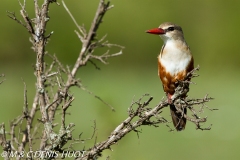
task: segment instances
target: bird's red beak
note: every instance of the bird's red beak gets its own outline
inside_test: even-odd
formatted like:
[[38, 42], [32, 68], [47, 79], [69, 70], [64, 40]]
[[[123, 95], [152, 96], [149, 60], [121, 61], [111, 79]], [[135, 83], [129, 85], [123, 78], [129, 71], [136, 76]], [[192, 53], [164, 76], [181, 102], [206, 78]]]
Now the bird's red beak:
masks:
[[145, 32], [147, 33], [160, 35], [161, 34], [165, 34], [165, 31], [163, 29], [159, 28], [156, 28], [148, 30]]

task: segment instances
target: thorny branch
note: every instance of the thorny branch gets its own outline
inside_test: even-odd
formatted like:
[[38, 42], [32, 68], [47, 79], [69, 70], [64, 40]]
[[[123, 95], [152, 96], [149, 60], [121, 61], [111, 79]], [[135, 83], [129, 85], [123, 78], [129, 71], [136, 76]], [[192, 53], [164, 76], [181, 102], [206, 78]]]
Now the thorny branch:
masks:
[[[196, 127], [196, 129], [205, 130], [210, 130], [211, 128], [211, 124], [209, 127], [203, 128], [201, 127], [200, 123], [206, 122], [207, 121], [207, 117], [203, 118], [201, 118], [196, 114], [198, 113], [202, 113], [203, 109], [203, 107], [208, 107], [204, 104], [207, 102], [208, 102], [214, 98], [208, 97], [208, 93], [204, 98], [200, 99], [191, 99], [185, 98], [187, 99], [180, 98], [183, 96], [181, 95], [186, 95], [189, 90], [189, 84], [190, 84], [194, 83], [188, 80], [191, 79], [195, 77], [198, 77], [199, 75], [195, 73], [201, 68], [198, 66], [195, 68], [190, 72], [187, 75], [183, 81], [178, 81], [178, 86], [175, 91], [175, 93], [172, 98], [173, 100], [174, 105], [178, 112], [189, 121], [195, 123]], [[191, 110], [193, 114], [192, 117], [190, 117], [185, 114], [184, 113], [184, 108], [187, 108]], [[198, 112], [192, 107], [195, 105], [201, 105], [200, 109]], [[212, 109], [215, 110], [217, 109]]]
[[[136, 129], [143, 125], [158, 127], [158, 124], [164, 123], [168, 127], [170, 128], [170, 131], [174, 131], [166, 124], [170, 123], [165, 118], [161, 116], [162, 109], [170, 105], [166, 99], [163, 100], [157, 105], [153, 108], [148, 107], [153, 98], [149, 95], [145, 93], [139, 100], [132, 102], [132, 103], [128, 110], [129, 116], [119, 125], [113, 130], [107, 140], [101, 142], [86, 150], [84, 157], [80, 157], [77, 159], [85, 160], [90, 159], [94, 159], [100, 156], [102, 151], [106, 149], [111, 149], [111, 146], [116, 143], [131, 131], [140, 132]], [[189, 78], [193, 78], [199, 76], [195, 72], [199, 70], [199, 66], [187, 75], [183, 81], [178, 81], [179, 84], [175, 91], [173, 98], [174, 105], [177, 105], [177, 109], [188, 121], [192, 122], [196, 125], [196, 129], [205, 130], [210, 130], [212, 125], [203, 129], [200, 124], [206, 122], [208, 118], [200, 118], [197, 114], [201, 114], [204, 108], [210, 109], [206, 105], [206, 103], [213, 99], [207, 95], [201, 99], [188, 99], [184, 100], [180, 98], [188, 92], [188, 84], [193, 82], [188, 81]], [[184, 108], [188, 108], [192, 113], [191, 117], [184, 114]], [[200, 106], [200, 110], [197, 112], [194, 106]], [[136, 109], [132, 109], [134, 105], [138, 105]], [[147, 100], [143, 101], [143, 98], [147, 98]], [[138, 118], [134, 121], [132, 120]]]
[[[94, 55], [94, 50], [99, 47], [114, 47], [112, 46], [123, 48], [122, 46], [108, 43], [107, 41], [103, 42], [104, 38], [97, 40], [97, 31], [106, 12], [114, 6], [111, 6], [109, 1], [100, 0], [96, 13], [88, 33], [84, 26], [79, 26], [76, 21], [74, 21], [80, 33], [77, 33], [78, 36], [82, 45], [79, 55], [73, 68], [66, 67], [58, 60], [56, 56], [50, 56], [53, 61], [49, 67], [45, 62], [45, 55], [49, 55], [45, 50], [46, 45], [53, 32], [47, 34], [46, 31], [47, 24], [50, 20], [49, 15], [49, 8], [51, 3], [60, 4], [55, 0], [46, 0], [42, 1], [42, 6], [38, 0], [34, 0], [35, 17], [31, 19], [26, 10], [26, 0], [18, 1], [21, 8], [20, 13], [23, 20], [19, 20], [14, 12], [7, 11], [8, 17], [9, 17], [27, 29], [31, 36], [30, 42], [31, 41], [33, 50], [36, 54], [35, 72], [36, 80], [36, 93], [30, 109], [28, 105], [26, 84], [24, 82], [24, 101], [23, 114], [14, 120], [12, 121], [10, 135], [12, 136], [8, 146], [8, 141], [3, 137], [2, 145], [5, 150], [22, 152], [28, 144], [29, 151], [33, 151], [33, 141], [40, 138], [34, 138], [34, 136], [37, 132], [35, 127], [33, 130], [33, 122], [35, 118], [44, 126], [42, 134], [40, 137], [41, 141], [39, 149], [43, 151], [49, 150], [62, 151], [62, 147], [70, 140], [72, 139], [71, 134], [74, 124], [70, 124], [66, 126], [65, 121], [67, 108], [68, 110], [74, 98], [69, 92], [70, 87], [75, 86], [80, 88], [90, 93], [110, 107], [114, 110], [112, 106], [102, 100], [100, 97], [89, 91], [82, 85], [80, 80], [75, 76], [80, 67], [85, 66], [89, 62], [94, 63], [91, 59], [97, 59], [106, 64], [108, 58], [117, 56], [122, 54], [122, 52], [115, 53], [111, 53], [108, 51], [100, 56]], [[62, 105], [62, 120], [61, 127], [58, 134], [53, 131], [54, 125], [53, 123], [56, 112], [60, 107]], [[63, 0], [62, 2], [64, 7], [68, 12], [73, 20], [75, 20], [68, 10]], [[3, 123], [1, 128], [4, 128], [1, 133], [5, 136], [5, 128]], [[36, 113], [40, 111], [41, 118], [36, 117]], [[19, 131], [18, 136], [16, 136], [16, 127], [19, 127]], [[67, 79], [65, 82], [64, 78], [63, 74], [67, 75]], [[26, 127], [23, 126], [23, 121], [26, 121]], [[15, 148], [14, 144], [15, 144], [19, 147]], [[21, 132], [23, 127], [23, 134]]]
[[[89, 62], [93, 64], [97, 67], [93, 60], [98, 60], [106, 65], [108, 58], [115, 57], [121, 55], [122, 51], [115, 53], [108, 51], [99, 55], [95, 54], [95, 50], [100, 47], [116, 47], [123, 49], [121, 45], [112, 44], [105, 40], [106, 35], [97, 40], [97, 32], [104, 16], [109, 9], [113, 8], [109, 1], [99, 0], [99, 4], [90, 29], [87, 31], [84, 26], [79, 25], [70, 11], [64, 1], [62, 1], [63, 6], [73, 21], [77, 28], [75, 32], [79, 39], [82, 45], [78, 56], [75, 63], [72, 68], [66, 67], [58, 60], [57, 56], [48, 54], [45, 50], [47, 43], [53, 32], [46, 34], [46, 28], [50, 18], [48, 17], [50, 4], [54, 3], [60, 5], [56, 0], [43, 0], [40, 6], [38, 0], [34, 0], [35, 18], [30, 18], [26, 10], [26, 0], [22, 0], [23, 4], [19, 1], [21, 8], [20, 13], [23, 19], [19, 21], [14, 12], [7, 11], [9, 17], [27, 29], [31, 36], [31, 40], [33, 50], [36, 54], [35, 70], [36, 82], [36, 93], [30, 108], [27, 96], [27, 87], [24, 81], [24, 97], [23, 114], [11, 121], [10, 126], [10, 131], [6, 132], [4, 123], [0, 124], [0, 145], [8, 154], [4, 159], [10, 159], [10, 154], [13, 150], [19, 153], [23, 151], [34, 151], [34, 145], [40, 144], [38, 151], [57, 151], [62, 152], [65, 150], [72, 151], [74, 150], [72, 146], [76, 143], [93, 139], [96, 132], [96, 123], [94, 120], [93, 133], [89, 139], [81, 139], [82, 132], [76, 140], [72, 136], [75, 124], [71, 123], [67, 125], [66, 120], [67, 111], [70, 107], [75, 98], [69, 93], [69, 89], [74, 86], [86, 91], [107, 105], [113, 110], [115, 109], [92, 92], [86, 89], [76, 75], [80, 67], [84, 66]], [[138, 128], [144, 125], [158, 127], [159, 123], [164, 123], [172, 130], [167, 124], [169, 123], [165, 118], [161, 116], [163, 109], [169, 105], [167, 100], [163, 100], [153, 108], [149, 107], [150, 103], [154, 98], [145, 93], [139, 100], [133, 101], [128, 110], [128, 117], [114, 129], [106, 140], [98, 143], [96, 137], [94, 146], [86, 150], [82, 149], [84, 154], [75, 159], [94, 159], [100, 156], [103, 150], [108, 149], [131, 131], [139, 133]], [[201, 99], [181, 99], [182, 96], [188, 92], [188, 84], [193, 83], [187, 80], [198, 76], [195, 72], [200, 68], [198, 67], [188, 74], [184, 81], [180, 81], [173, 97], [173, 102], [179, 112], [189, 121], [194, 123], [197, 129], [206, 130], [212, 129], [210, 127], [204, 128], [199, 124], [206, 122], [207, 118], [201, 118], [197, 115], [202, 113], [205, 108], [214, 110], [207, 107], [205, 103], [211, 100], [207, 95]], [[58, 124], [54, 124], [55, 117], [57, 111], [61, 112], [61, 117], [60, 128], [57, 134], [53, 129]], [[187, 108], [192, 112], [192, 116], [184, 115], [183, 108]], [[49, 65], [45, 63], [46, 55], [50, 57], [53, 62]], [[68, 148], [63, 147], [69, 142], [71, 142]], [[54, 157], [41, 157], [44, 158], [53, 159]], [[198, 111], [195, 106], [201, 106]], [[10, 136], [10, 139], [7, 138], [7, 132]], [[68, 77], [65, 81], [64, 75]], [[36, 123], [35, 127], [32, 126]], [[39, 120], [36, 122], [33, 120]], [[3, 79], [0, 84], [4, 81]]]

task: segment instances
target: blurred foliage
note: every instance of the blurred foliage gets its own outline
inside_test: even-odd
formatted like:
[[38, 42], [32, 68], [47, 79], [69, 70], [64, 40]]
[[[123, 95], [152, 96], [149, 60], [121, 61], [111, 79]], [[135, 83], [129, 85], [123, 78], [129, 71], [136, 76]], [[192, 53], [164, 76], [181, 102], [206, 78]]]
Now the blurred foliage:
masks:
[[[238, 97], [240, 89], [239, 80], [240, 55], [239, 50], [240, 21], [238, 15], [240, 15], [240, 1], [230, 1], [206, 0], [198, 1], [186, 0], [168, 1], [150, 0], [146, 1], [132, 0], [111, 0], [115, 7], [108, 12], [98, 34], [99, 39], [107, 33], [107, 41], [125, 46], [122, 56], [110, 59], [108, 66], [96, 62], [101, 69], [100, 71], [90, 64], [80, 70], [78, 75], [87, 88], [115, 107], [116, 112], [111, 112], [109, 108], [89, 94], [79, 89], [73, 88], [72, 92], [76, 98], [69, 111], [72, 115], [67, 117], [67, 121], [76, 123], [75, 137], [83, 131], [83, 138], [91, 137], [93, 120], [97, 122], [97, 133], [98, 141], [104, 140], [117, 124], [127, 117], [127, 110], [133, 98], [136, 99], [145, 93], [150, 93], [154, 98], [151, 106], [156, 105], [164, 95], [160, 81], [157, 75], [157, 56], [161, 48], [162, 40], [157, 36], [145, 34], [145, 30], [153, 28], [166, 21], [170, 21], [182, 26], [185, 34], [185, 38], [190, 46], [195, 59], [195, 65], [199, 64], [201, 68], [199, 73], [200, 77], [192, 80], [198, 84], [191, 86], [189, 97], [201, 98], [207, 93], [216, 99], [208, 104], [210, 108], [219, 108], [216, 112], [206, 111], [203, 116], [209, 117], [206, 125], [213, 124], [212, 130], [203, 132], [194, 129], [194, 125], [188, 122], [186, 130], [182, 132], [169, 133], [168, 128], [163, 125], [157, 128], [149, 127], [142, 127], [139, 139], [135, 133], [131, 133], [121, 140], [118, 144], [113, 147], [113, 151], [104, 151], [104, 156], [110, 155], [111, 159], [136, 159], [140, 160], [153, 159], [220, 159], [240, 159], [240, 154], [238, 150], [240, 139], [240, 118], [238, 114], [240, 110]], [[35, 79], [32, 66], [35, 62], [35, 55], [31, 49], [28, 32], [21, 26], [6, 16], [6, 10], [14, 11], [20, 19], [18, 0], [2, 0], [0, 7], [0, 72], [6, 75], [6, 81], [0, 85], [1, 104], [0, 121], [5, 123], [22, 113], [23, 101], [23, 78], [27, 85], [29, 104], [31, 104], [35, 91]], [[56, 54], [65, 65], [73, 65], [81, 48], [81, 44], [74, 32], [76, 27], [63, 7], [52, 4], [50, 8], [50, 20], [48, 24], [47, 33], [54, 31], [46, 50], [51, 54]], [[98, 0], [91, 1], [87, 0], [66, 1], [69, 8], [79, 23], [89, 28], [98, 4]], [[33, 2], [27, 0], [27, 7], [30, 17], [34, 17]], [[91, 146], [94, 142], [84, 143], [75, 147], [81, 149], [85, 146]], [[163, 115], [170, 120], [169, 110], [165, 108]], [[104, 51], [100, 49], [95, 52], [100, 54]], [[114, 47], [112, 51], [117, 51]]]

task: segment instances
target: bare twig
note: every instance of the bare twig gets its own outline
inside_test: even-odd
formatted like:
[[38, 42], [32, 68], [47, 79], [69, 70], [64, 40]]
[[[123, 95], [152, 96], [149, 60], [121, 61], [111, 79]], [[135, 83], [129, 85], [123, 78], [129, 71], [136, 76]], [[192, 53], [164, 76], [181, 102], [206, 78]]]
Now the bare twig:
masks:
[[113, 111], [115, 111], [114, 107], [112, 106], [106, 102], [100, 97], [96, 95], [92, 92], [90, 91], [82, 85], [78, 87], [82, 88], [81, 89], [92, 95], [103, 103], [107, 106]]
[[64, 1], [62, 0], [62, 3], [65, 9], [68, 13], [71, 18], [78, 29], [81, 33], [83, 35], [81, 35], [76, 31], [75, 31], [78, 36], [82, 42], [84, 42], [84, 38], [85, 40], [87, 34], [85, 29], [83, 28], [85, 27], [80, 26], [77, 22], [74, 17], [71, 13], [69, 9], [67, 7]]

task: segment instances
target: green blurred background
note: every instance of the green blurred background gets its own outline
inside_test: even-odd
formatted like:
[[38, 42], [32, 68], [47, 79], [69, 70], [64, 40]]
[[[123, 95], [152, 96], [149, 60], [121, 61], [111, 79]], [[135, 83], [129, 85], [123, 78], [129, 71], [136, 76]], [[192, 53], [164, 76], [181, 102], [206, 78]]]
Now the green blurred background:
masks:
[[[234, 0], [230, 1], [206, 0], [198, 1], [186, 0], [168, 1], [150, 0], [146, 1], [132, 0], [111, 0], [115, 7], [107, 13], [98, 33], [99, 38], [106, 34], [110, 42], [125, 46], [122, 56], [110, 59], [108, 65], [96, 62], [101, 69], [100, 71], [90, 64], [79, 70], [78, 76], [87, 88], [115, 107], [116, 112], [112, 112], [107, 106], [86, 92], [76, 88], [71, 90], [76, 99], [69, 111], [72, 115], [67, 117], [67, 123], [72, 122], [76, 124], [75, 137], [83, 131], [83, 138], [91, 137], [93, 121], [96, 120], [98, 142], [105, 140], [112, 130], [123, 120], [127, 117], [127, 109], [130, 105], [133, 98], [137, 98], [146, 93], [150, 93], [154, 98], [150, 106], [155, 106], [164, 95], [160, 81], [157, 75], [157, 56], [161, 48], [162, 40], [157, 36], [146, 34], [145, 30], [157, 27], [163, 22], [168, 21], [178, 24], [183, 28], [186, 40], [190, 46], [195, 59], [195, 66], [199, 64], [201, 68], [199, 73], [200, 77], [192, 80], [198, 84], [191, 86], [189, 97], [200, 98], [207, 94], [216, 99], [208, 104], [208, 107], [220, 109], [214, 112], [206, 110], [203, 116], [208, 116], [208, 121], [205, 126], [213, 124], [212, 130], [208, 131], [195, 130], [195, 126], [189, 122], [184, 132], [170, 132], [164, 124], [157, 128], [145, 126], [140, 128], [142, 132], [138, 137], [136, 133], [130, 133], [117, 144], [112, 147], [113, 151], [104, 151], [102, 160], [109, 154], [111, 159], [122, 159], [126, 160], [135, 159], [143, 160], [152, 159], [183, 159], [187, 160], [194, 159], [198, 160], [207, 159], [239, 159], [240, 131], [239, 83], [240, 51], [239, 39], [240, 33], [240, 22], [239, 18], [240, 12], [240, 1]], [[6, 81], [0, 85], [1, 105], [0, 122], [5, 122], [7, 126], [10, 120], [22, 113], [23, 101], [23, 78], [27, 85], [29, 103], [30, 107], [35, 91], [35, 79], [32, 66], [35, 61], [35, 55], [31, 49], [28, 32], [21, 26], [6, 16], [6, 10], [14, 11], [20, 19], [18, 0], [2, 0], [0, 7], [0, 72], [5, 74]], [[63, 7], [52, 4], [50, 8], [50, 20], [48, 24], [47, 33], [54, 31], [46, 50], [51, 54], [56, 54], [64, 64], [72, 66], [81, 48], [81, 44], [74, 32], [76, 27]], [[98, 0], [65, 1], [80, 25], [84, 23], [88, 30], [98, 5]], [[33, 1], [27, 1], [27, 7], [30, 17], [33, 17]], [[91, 146], [94, 142], [90, 141], [83, 144], [76, 145], [76, 150]], [[171, 121], [168, 107], [161, 114]], [[101, 54], [103, 50], [96, 50], [96, 53]], [[118, 50], [113, 48], [113, 52]]]

